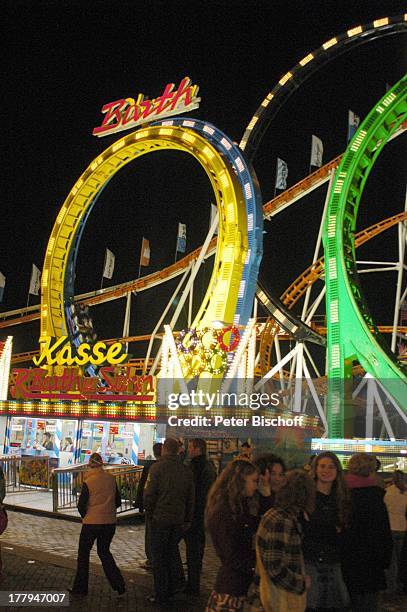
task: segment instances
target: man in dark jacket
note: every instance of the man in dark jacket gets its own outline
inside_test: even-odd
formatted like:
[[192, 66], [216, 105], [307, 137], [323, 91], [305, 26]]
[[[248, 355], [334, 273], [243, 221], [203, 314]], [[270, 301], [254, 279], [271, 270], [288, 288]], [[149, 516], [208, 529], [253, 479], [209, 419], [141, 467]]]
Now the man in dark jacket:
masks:
[[179, 573], [179, 557], [178, 542], [182, 533], [189, 529], [193, 520], [194, 498], [194, 487], [192, 473], [189, 467], [183, 465], [179, 458], [178, 453], [179, 446], [177, 440], [169, 438], [164, 441], [161, 458], [150, 468], [144, 492], [144, 507], [152, 522], [151, 545], [152, 549], [155, 598], [155, 603], [166, 606], [174, 594]]
[[190, 465], [193, 475], [195, 490], [195, 505], [191, 528], [186, 532], [185, 537], [188, 572], [187, 592], [192, 595], [199, 595], [200, 587], [200, 576], [205, 546], [205, 538], [204, 515], [207, 498], [209, 490], [216, 478], [216, 474], [214, 469], [207, 458], [207, 446], [205, 440], [196, 438], [189, 441], [188, 448], [188, 454], [191, 459]]
[[[163, 445], [160, 443], [154, 443], [153, 448], [154, 460], [147, 460], [144, 465], [137, 492], [135, 503], [135, 508], [139, 507], [139, 512], [144, 512], [144, 507], [143, 498], [145, 486], [148, 476], [151, 467], [161, 455]], [[146, 561], [141, 565], [145, 569], [151, 570], [153, 565], [151, 547], [151, 519], [146, 512], [145, 519], [145, 547]]]

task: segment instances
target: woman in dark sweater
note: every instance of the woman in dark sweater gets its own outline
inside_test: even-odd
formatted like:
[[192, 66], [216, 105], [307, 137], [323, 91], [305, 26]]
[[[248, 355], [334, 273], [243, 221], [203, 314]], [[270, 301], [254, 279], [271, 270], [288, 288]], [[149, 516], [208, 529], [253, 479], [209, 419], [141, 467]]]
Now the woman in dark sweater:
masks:
[[340, 538], [346, 523], [346, 519], [349, 506], [349, 497], [340, 462], [335, 454], [329, 451], [322, 453], [315, 457], [311, 465], [311, 474], [316, 486], [315, 510], [308, 518], [303, 520], [303, 550], [307, 573], [310, 577], [311, 586], [307, 594], [307, 610], [345, 610], [349, 604], [349, 596], [342, 575], [340, 561]]
[[375, 457], [366, 453], [356, 453], [349, 461], [346, 482], [350, 490], [351, 500], [351, 508], [348, 526], [344, 533], [342, 559], [342, 568], [344, 577], [351, 598], [352, 610], [356, 612], [362, 611], [376, 612], [378, 608], [378, 592], [386, 588], [386, 584], [384, 570], [389, 567], [392, 555], [392, 539], [387, 510], [383, 500], [385, 491], [377, 485], [375, 476], [376, 464]]
[[208, 602], [206, 612], [219, 612], [225, 610], [243, 610], [248, 588], [253, 577], [255, 565], [254, 537], [259, 520], [249, 512], [248, 499], [253, 496], [257, 488], [258, 476], [257, 468], [247, 460], [235, 460], [225, 468], [212, 487], [209, 493], [206, 509], [206, 525], [210, 533], [215, 550], [221, 562], [221, 566], [218, 572], [214, 589]]

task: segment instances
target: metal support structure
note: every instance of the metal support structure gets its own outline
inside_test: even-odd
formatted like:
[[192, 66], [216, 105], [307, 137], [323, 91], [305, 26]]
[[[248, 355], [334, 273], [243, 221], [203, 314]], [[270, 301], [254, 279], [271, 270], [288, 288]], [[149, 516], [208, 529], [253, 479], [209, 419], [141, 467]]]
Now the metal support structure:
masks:
[[[322, 238], [326, 216], [330, 195], [331, 190], [333, 183], [335, 173], [331, 169], [329, 182], [324, 203], [324, 206], [319, 229], [313, 257], [312, 264], [316, 263], [319, 257], [320, 250], [322, 242]], [[305, 294], [301, 318], [303, 320], [305, 320], [312, 289], [312, 284], [307, 289]]]
[[[147, 365], [149, 360], [155, 337], [170, 308], [177, 296], [183, 284], [185, 279], [189, 273], [191, 269], [191, 264], [185, 271], [175, 290], [169, 300], [166, 307], [163, 312], [154, 329], [151, 336], [148, 347], [144, 365], [143, 372], [145, 374], [147, 369]], [[158, 353], [160, 356], [161, 352], [161, 345]], [[153, 374], [153, 370], [150, 372]]]
[[[397, 281], [394, 312], [393, 323], [393, 330], [391, 344], [391, 349], [394, 353], [396, 352], [397, 330], [401, 300], [402, 285], [403, 281], [405, 248], [407, 235], [407, 227], [405, 223], [398, 225], [398, 247], [399, 255]], [[406, 191], [405, 206], [405, 210], [407, 210], [407, 193]]]
[[[130, 330], [131, 308], [131, 301], [132, 293], [130, 290], [127, 294], [126, 299], [125, 315], [124, 319], [123, 330], [123, 338], [128, 338], [130, 335]], [[126, 352], [128, 352], [128, 343], [126, 343], [125, 346], [126, 348]]]

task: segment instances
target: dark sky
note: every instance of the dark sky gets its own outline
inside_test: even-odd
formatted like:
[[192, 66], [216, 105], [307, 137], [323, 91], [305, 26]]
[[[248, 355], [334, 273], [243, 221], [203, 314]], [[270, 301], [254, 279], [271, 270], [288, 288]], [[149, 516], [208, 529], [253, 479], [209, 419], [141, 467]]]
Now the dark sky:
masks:
[[[192, 116], [210, 121], [238, 142], [262, 99], [288, 69], [325, 41], [351, 27], [387, 15], [401, 15], [406, 3], [397, 1], [322, 0], [318, 1], [223, 0], [75, 1], [8, 0], [4, 17], [7, 36], [2, 135], [6, 142], [3, 170], [2, 236], [0, 256], [0, 270], [7, 278], [2, 311], [25, 306], [32, 262], [41, 268], [45, 249], [56, 216], [75, 181], [95, 157], [121, 135], [95, 139], [91, 130], [100, 123], [103, 103], [142, 92], [152, 98], [160, 95], [167, 82], [177, 83], [187, 75], [200, 86], [201, 106]], [[116, 269], [112, 281], [105, 281], [105, 287], [137, 277], [141, 236], [149, 237], [152, 255], [149, 273], [173, 262], [178, 220], [187, 224], [188, 252], [202, 243], [208, 227], [211, 190], [203, 170], [186, 154], [167, 152], [146, 156], [122, 170], [103, 192], [86, 226], [78, 257], [76, 293], [99, 288], [106, 246], [116, 254]], [[312, 77], [287, 103], [270, 127], [254, 160], [264, 199], [272, 197], [277, 154], [289, 163], [289, 186], [307, 175], [312, 133], [316, 134], [325, 142], [324, 162], [345, 150], [348, 108], [363, 118], [384, 93], [386, 83], [394, 84], [406, 69], [406, 36], [396, 35], [363, 46], [335, 60]], [[261, 278], [279, 294], [308, 265], [325, 191], [321, 189], [267, 224]], [[404, 185], [401, 141], [388, 145], [370, 177], [358, 221], [361, 228], [403, 209]], [[163, 289], [134, 298], [132, 333], [150, 332], [175, 283]], [[123, 300], [93, 310], [99, 337], [119, 336], [123, 320]], [[382, 318], [392, 318], [382, 291], [388, 291], [392, 275], [382, 275], [370, 291], [369, 306]], [[16, 349], [34, 348], [40, 331], [38, 323], [9, 331], [16, 335]], [[381, 238], [363, 255], [393, 258], [396, 252], [394, 234]], [[210, 273], [209, 265], [197, 282], [196, 297], [203, 295]], [[374, 299], [381, 282], [380, 299]]]

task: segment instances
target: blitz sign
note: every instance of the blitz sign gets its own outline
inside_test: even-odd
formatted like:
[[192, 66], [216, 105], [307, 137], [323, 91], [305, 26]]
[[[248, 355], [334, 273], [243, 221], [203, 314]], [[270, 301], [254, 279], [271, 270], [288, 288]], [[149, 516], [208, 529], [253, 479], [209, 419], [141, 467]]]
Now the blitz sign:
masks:
[[103, 106], [101, 111], [105, 116], [101, 125], [93, 129], [93, 135], [100, 137], [108, 135], [133, 128], [137, 126], [157, 119], [161, 119], [193, 110], [199, 107], [200, 98], [196, 97], [199, 89], [198, 85], [192, 85], [189, 77], [185, 77], [180, 83], [178, 89], [174, 90], [175, 85], [171, 83], [166, 85], [161, 96], [151, 100], [145, 98], [143, 94], [138, 94], [137, 99], [131, 98], [120, 99], [108, 103]]

